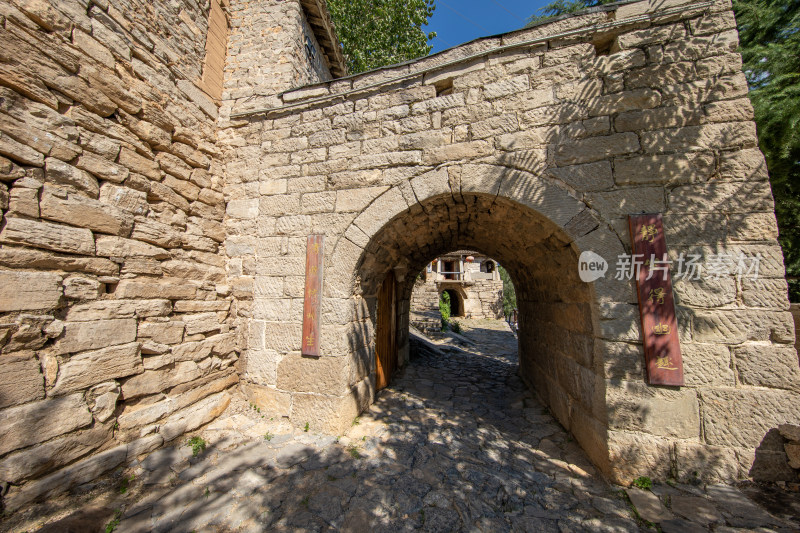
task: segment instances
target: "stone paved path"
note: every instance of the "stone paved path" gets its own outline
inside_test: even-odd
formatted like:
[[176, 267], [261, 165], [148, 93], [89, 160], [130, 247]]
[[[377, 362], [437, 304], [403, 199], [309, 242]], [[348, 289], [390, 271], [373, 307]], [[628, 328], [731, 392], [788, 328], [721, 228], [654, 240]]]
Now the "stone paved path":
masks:
[[[800, 525], [771, 515], [733, 487], [718, 485], [705, 488], [657, 485], [650, 491], [627, 490], [641, 517], [635, 519], [623, 489], [609, 485], [595, 471], [578, 446], [533, 397], [516, 375], [516, 340], [503, 321], [462, 321], [468, 340], [439, 340], [439, 354], [428, 352], [417, 357], [380, 396], [375, 405], [340, 439], [316, 434], [295, 430], [242, 404], [199, 433], [210, 445], [195, 458], [187, 445], [158, 450], [124, 474], [128, 488], [109, 505], [119, 508], [118, 532], [305, 531], [462, 531], [601, 532], [656, 531], [640, 518], [658, 523], [664, 533], [714, 530], [723, 533], [738, 531], [798, 531]], [[800, 516], [800, 506], [787, 512], [787, 516]]]

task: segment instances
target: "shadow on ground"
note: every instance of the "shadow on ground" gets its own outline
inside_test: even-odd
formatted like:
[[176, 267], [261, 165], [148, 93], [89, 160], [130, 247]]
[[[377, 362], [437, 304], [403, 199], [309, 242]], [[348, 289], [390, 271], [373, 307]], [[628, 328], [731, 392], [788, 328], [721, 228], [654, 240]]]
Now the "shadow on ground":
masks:
[[[189, 446], [164, 447], [99, 489], [105, 497], [66, 518], [73, 522], [50, 523], [44, 531], [106, 531], [110, 522], [119, 532], [286, 531], [566, 531], [647, 531], [643, 522], [634, 518], [620, 488], [608, 485], [596, 472], [581, 449], [529, 392], [517, 375], [516, 339], [503, 322], [497, 320], [490, 328], [479, 322], [464, 333], [476, 343], [449, 341], [427, 350], [417, 350], [410, 364], [396, 375], [392, 385], [379, 393], [377, 402], [341, 438], [317, 435], [313, 431], [281, 434], [262, 433], [265, 418], [251, 409], [221, 418], [200, 432], [211, 444], [195, 458]], [[726, 510], [712, 513], [703, 530], [726, 521]], [[764, 523], [777, 531], [791, 531], [762, 510]]]

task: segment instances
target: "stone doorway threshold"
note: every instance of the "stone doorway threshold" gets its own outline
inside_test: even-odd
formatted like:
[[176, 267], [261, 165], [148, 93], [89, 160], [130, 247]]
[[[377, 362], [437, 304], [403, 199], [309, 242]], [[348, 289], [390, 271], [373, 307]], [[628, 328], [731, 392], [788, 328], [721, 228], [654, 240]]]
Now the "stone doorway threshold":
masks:
[[[426, 345], [380, 394], [376, 403], [341, 438], [315, 434], [311, 420], [307, 432], [258, 412], [239, 397], [223, 416], [197, 433], [208, 445], [196, 457], [185, 443], [156, 451], [125, 470], [85, 488], [83, 493], [39, 504], [8, 518], [0, 526], [5, 531], [71, 531], [104, 531], [112, 520], [119, 532], [262, 531], [393, 531], [418, 529], [425, 531], [655, 531], [656, 523], [664, 533], [701, 531], [734, 532], [764, 527], [766, 531], [787, 532], [800, 530], [800, 494], [750, 485], [742, 488], [724, 485], [701, 486], [654, 484], [651, 490], [627, 489], [609, 484], [596, 472], [581, 449], [536, 400], [516, 375], [516, 339], [504, 321], [461, 320], [467, 342], [449, 335], [426, 340]], [[772, 514], [747, 496], [771, 504]]]

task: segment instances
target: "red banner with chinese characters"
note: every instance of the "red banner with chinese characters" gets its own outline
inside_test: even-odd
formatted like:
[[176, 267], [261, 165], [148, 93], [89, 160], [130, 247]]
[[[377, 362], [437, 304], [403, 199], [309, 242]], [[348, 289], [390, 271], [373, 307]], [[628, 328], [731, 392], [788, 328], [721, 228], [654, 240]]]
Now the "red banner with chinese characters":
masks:
[[640, 313], [648, 383], [654, 385], [684, 386], [682, 357], [680, 351], [674, 300], [662, 219], [660, 214], [629, 215], [629, 225], [633, 248], [632, 262], [639, 265], [637, 279], [637, 290]]
[[324, 256], [323, 251], [324, 235], [310, 235], [307, 240], [306, 273], [303, 313], [302, 345], [301, 354], [308, 356], [320, 356], [321, 310], [322, 295], [323, 263]]

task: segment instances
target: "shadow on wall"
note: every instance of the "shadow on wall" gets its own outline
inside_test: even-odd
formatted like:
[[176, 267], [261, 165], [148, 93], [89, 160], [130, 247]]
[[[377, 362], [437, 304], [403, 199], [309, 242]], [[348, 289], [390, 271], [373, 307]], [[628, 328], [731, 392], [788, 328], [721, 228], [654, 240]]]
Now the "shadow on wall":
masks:
[[755, 451], [755, 459], [749, 471], [749, 475], [756, 481], [776, 481], [797, 482], [799, 473], [790, 467], [784, 445], [788, 442], [780, 433], [778, 429], [770, 429], [764, 437], [762, 441]]
[[[701, 64], [646, 66], [644, 51], [636, 50], [593, 58], [594, 66], [560, 95], [561, 104], [520, 113], [529, 131], [500, 142], [495, 164], [482, 165], [489, 174], [466, 176], [468, 166], [474, 172], [480, 165], [445, 162], [450, 184], [447, 201], [435, 207], [446, 214], [438, 219], [431, 199], [413, 189], [422, 202], [399, 214], [372, 237], [357, 269], [367, 298], [375, 294], [385, 272], [403, 262], [409, 271], [419, 270], [434, 256], [449, 249], [469, 247], [501, 260], [520, 280], [533, 263], [519, 260], [530, 240], [513, 249], [497, 239], [497, 230], [490, 238], [474, 233], [464, 224], [478, 207], [486, 214], [501, 208], [505, 198], [525, 199], [534, 205], [543, 199], [548, 186], [567, 191], [587, 208], [570, 220], [570, 211], [557, 203], [544, 205], [551, 219], [568, 217], [563, 223], [575, 239], [610, 231], [618, 237], [625, 252], [631, 253], [626, 214], [645, 212], [664, 212], [667, 243], [674, 260], [682, 253], [700, 255], [703, 264], [716, 254], [742, 251], [765, 256], [760, 275], [779, 287], [784, 275], [779, 247], [767, 228], [774, 227], [773, 205], [763, 160], [757, 150], [751, 110], [746, 100], [747, 86], [730, 45], [699, 39], [691, 59], [714, 58]], [[702, 366], [707, 362], [685, 353], [687, 387], [681, 389], [696, 404], [703, 401], [692, 387], [733, 388], [746, 371], [733, 365], [727, 346], [768, 339], [784, 344], [783, 316], [758, 301], [759, 283], [744, 281], [740, 291], [731, 275], [716, 283], [675, 283], [676, 310], [682, 344], [705, 343], [721, 349], [711, 370]], [[635, 293], [631, 288], [621, 298], [592, 303], [597, 314], [594, 326], [599, 343], [592, 352], [601, 356], [592, 369], [604, 379], [641, 384], [645, 381]], [[677, 441], [695, 446], [686, 457], [702, 456], [700, 409], [695, 408], [691, 428], [676, 435], [660, 424], [659, 411], [609, 399], [603, 418], [609, 418], [612, 430], [640, 432], [633, 453], [646, 459], [650, 435], [659, 443], [658, 468], [670, 472], [678, 461]], [[601, 94], [596, 74], [618, 60], [629, 70], [625, 84]], [[537, 257], [563, 269], [576, 267], [558, 259], [555, 247]], [[415, 227], [441, 228], [434, 239], [416, 239]], [[640, 396], [657, 393], [669, 397], [676, 391], [646, 386]], [[743, 384], [779, 388], [772, 382], [756, 383], [746, 375]], [[531, 77], [532, 90], [553, 81]], [[727, 446], [716, 434], [708, 445]], [[726, 309], [740, 300], [750, 309]], [[524, 301], [527, 283], [516, 283]], [[615, 330], [615, 324], [627, 324], [627, 331]], [[721, 403], [733, 402], [720, 391]], [[416, 177], [432, 171], [420, 167]], [[361, 365], [369, 371], [374, 361]], [[488, 204], [478, 196], [493, 198]], [[727, 331], [730, 322], [736, 331]]]

